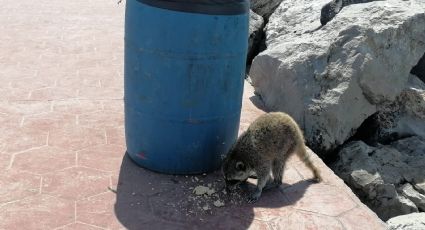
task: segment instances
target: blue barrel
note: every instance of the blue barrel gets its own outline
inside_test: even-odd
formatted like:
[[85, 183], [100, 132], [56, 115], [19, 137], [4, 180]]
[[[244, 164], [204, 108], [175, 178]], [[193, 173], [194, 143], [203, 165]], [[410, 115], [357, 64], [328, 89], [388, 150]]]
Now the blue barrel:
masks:
[[237, 137], [240, 117], [247, 50], [249, 10], [249, 0], [127, 0], [125, 22], [125, 96], [125, 129], [127, 152], [134, 161], [141, 166], [154, 171], [173, 174], [192, 174], [213, 171], [220, 167], [222, 158], [227, 152]]

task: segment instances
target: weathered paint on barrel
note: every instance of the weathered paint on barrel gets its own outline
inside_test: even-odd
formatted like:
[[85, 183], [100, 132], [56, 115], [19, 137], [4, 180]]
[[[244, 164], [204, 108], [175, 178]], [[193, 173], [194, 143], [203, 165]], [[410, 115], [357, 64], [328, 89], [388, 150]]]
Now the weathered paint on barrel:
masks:
[[[221, 157], [225, 155], [237, 137], [239, 125], [247, 49], [249, 6], [249, 0], [179, 0], [127, 0], [125, 26], [125, 127], [127, 152], [132, 159], [141, 166], [159, 172], [177, 174], [201, 173], [217, 169], [221, 163]], [[167, 6], [167, 1], [173, 4]]]

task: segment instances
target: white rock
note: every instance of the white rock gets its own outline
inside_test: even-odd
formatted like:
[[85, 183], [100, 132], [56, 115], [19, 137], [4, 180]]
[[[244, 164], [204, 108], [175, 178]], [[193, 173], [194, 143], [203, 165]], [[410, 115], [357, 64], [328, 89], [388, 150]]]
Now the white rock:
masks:
[[376, 130], [364, 130], [361, 132], [366, 132], [370, 133], [369, 139], [373, 142], [390, 142], [396, 139], [412, 136], [420, 136], [425, 138], [425, 84], [419, 80], [416, 76], [410, 74], [408, 85], [392, 103], [387, 103], [379, 106], [380, 111], [369, 118], [368, 124], [362, 125], [365, 127], [377, 127]]
[[411, 214], [403, 215], [392, 218], [387, 221], [388, 226], [388, 230], [425, 230], [425, 213], [413, 213]]
[[414, 185], [415, 189], [419, 191], [420, 193], [425, 194], [425, 181], [422, 177], [422, 180], [414, 183]]
[[425, 138], [425, 89], [419, 89], [411, 87], [403, 90], [399, 97], [398, 96], [396, 102], [398, 105], [398, 115], [395, 120], [393, 127], [390, 132], [396, 133], [401, 136], [410, 136], [414, 135], [421, 136]]
[[411, 184], [407, 183], [406, 184], [400, 187], [399, 189], [401, 194], [410, 200], [417, 206], [419, 210], [424, 211], [425, 211], [425, 195], [421, 194], [417, 191], [415, 190]]
[[226, 204], [222, 201], [220, 200], [218, 200], [213, 203], [214, 205], [214, 206], [218, 207], [222, 207]]
[[425, 1], [419, 0], [404, 1], [392, 0], [350, 5], [346, 7], [330, 22], [320, 29], [320, 9], [328, 0], [307, 1], [284, 0], [270, 18], [266, 27], [267, 49], [255, 58], [251, 67], [250, 74], [254, 87], [269, 109], [286, 112], [293, 116], [303, 129], [308, 143], [316, 152], [323, 153], [331, 151], [351, 137], [366, 118], [375, 113], [380, 105], [395, 99], [406, 86], [410, 71], [425, 52]]

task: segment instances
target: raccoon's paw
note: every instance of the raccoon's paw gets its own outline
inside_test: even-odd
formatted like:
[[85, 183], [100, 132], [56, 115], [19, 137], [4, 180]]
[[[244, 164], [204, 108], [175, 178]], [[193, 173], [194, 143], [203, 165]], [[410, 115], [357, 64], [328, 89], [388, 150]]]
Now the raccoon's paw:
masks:
[[248, 203], [255, 203], [259, 199], [261, 195], [261, 191], [256, 190], [256, 191], [251, 194], [248, 198]]
[[259, 197], [256, 197], [251, 195], [247, 200], [248, 203], [254, 203], [258, 201]]
[[230, 191], [236, 190], [237, 186], [241, 183], [241, 181], [235, 180], [226, 180], [225, 182], [225, 186], [226, 192], [232, 192]]

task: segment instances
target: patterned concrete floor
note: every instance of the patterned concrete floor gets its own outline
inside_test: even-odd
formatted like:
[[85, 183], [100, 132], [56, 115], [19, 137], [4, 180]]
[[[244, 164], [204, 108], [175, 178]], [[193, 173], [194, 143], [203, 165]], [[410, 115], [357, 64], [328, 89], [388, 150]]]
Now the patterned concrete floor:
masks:
[[[292, 157], [285, 172], [284, 184], [281, 188], [265, 192], [259, 203], [247, 204], [239, 193], [225, 194], [220, 189], [223, 183], [218, 173], [194, 176], [178, 176], [157, 174], [137, 167], [125, 155], [123, 116], [123, 26], [124, 6], [113, 1], [89, 0], [60, 1], [0, 0], [0, 219], [0, 229], [248, 229], [381, 229], [385, 226], [323, 163], [317, 156], [313, 157], [324, 173], [324, 183], [312, 184], [304, 180], [312, 175], [298, 159]], [[262, 111], [255, 106], [259, 104], [250, 86], [246, 83], [241, 128], [245, 129]], [[191, 191], [199, 185], [209, 186], [209, 191], [216, 190], [213, 194], [196, 195]]]

